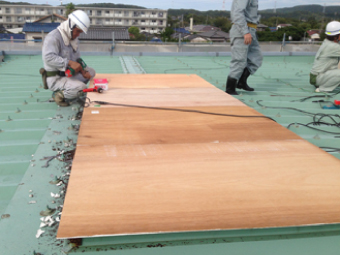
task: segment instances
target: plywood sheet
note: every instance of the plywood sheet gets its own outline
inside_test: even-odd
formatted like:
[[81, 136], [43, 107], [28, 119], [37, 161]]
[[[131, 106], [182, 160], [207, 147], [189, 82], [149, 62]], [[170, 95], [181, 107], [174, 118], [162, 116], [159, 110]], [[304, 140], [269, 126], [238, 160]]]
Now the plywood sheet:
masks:
[[[108, 145], [94, 146], [81, 146], [77, 148], [77, 160], [74, 162], [61, 224], [58, 234], [58, 238], [110, 235], [117, 235], [168, 232], [293, 226], [340, 222], [340, 204], [334, 201], [340, 201], [340, 176], [338, 160], [302, 140], [287, 140], [289, 141], [271, 142], [264, 141], [187, 144]], [[327, 161], [327, 168], [317, 166], [323, 166]]]
[[220, 107], [205, 107], [173, 108], [174, 110], [167, 111], [147, 109], [125, 108], [118, 108], [112, 109], [106, 108], [100, 109], [89, 108], [85, 109], [78, 140], [78, 144], [83, 145], [114, 144], [155, 144], [178, 143], [211, 143], [245, 140], [243, 141], [268, 140], [302, 139], [299, 136], [276, 123], [266, 118], [255, 118], [241, 117], [221, 116], [188, 112], [175, 111], [176, 109], [181, 110], [195, 110], [208, 113], [212, 113], [245, 116], [264, 116], [249, 107], [236, 107], [238, 106]]
[[[203, 79], [197, 75], [193, 74], [96, 74], [96, 78], [105, 78], [109, 80], [109, 89], [126, 88], [131, 88], [135, 89], [146, 88], [214, 88], [214, 86]], [[90, 86], [91, 88], [93, 85], [93, 81], [91, 81]]]
[[[171, 107], [175, 106], [179, 107], [186, 106], [245, 106], [242, 102], [232, 97], [226, 97], [224, 92], [215, 88], [169, 88], [165, 89], [111, 89], [102, 93], [87, 93], [91, 101], [102, 101], [120, 104], [128, 104], [148, 106]], [[111, 105], [104, 105], [101, 107], [115, 107]]]
[[[274, 122], [264, 118], [241, 118], [174, 111], [119, 107], [93, 107], [85, 109], [80, 129], [75, 158], [73, 164], [61, 221], [57, 237], [62, 238], [126, 235], [173, 232], [297, 226], [340, 222], [340, 161], [316, 147]], [[124, 96], [124, 102], [131, 104], [137, 103], [161, 107], [170, 106], [176, 109], [186, 109], [235, 115], [262, 116], [257, 112], [217, 89], [207, 86], [205, 81], [199, 78], [195, 84], [188, 82], [198, 77], [185, 76], [162, 76], [168, 85], [145, 75], [134, 76], [136, 80], [145, 79], [145, 88], [133, 88], [138, 85], [131, 81], [128, 75], [115, 76], [115, 81], [120, 81], [121, 87], [113, 88], [111, 83], [109, 93], [104, 94], [110, 102], [120, 100], [116, 95]], [[217, 97], [215, 105], [212, 97], [200, 104], [196, 100], [210, 94]], [[89, 93], [92, 99], [104, 95]], [[174, 93], [178, 96], [178, 100], [170, 99]], [[189, 93], [182, 91], [192, 91], [192, 98]], [[178, 81], [184, 81], [181, 86]]]
[[[87, 95], [91, 101], [104, 101], [119, 104], [129, 104], [149, 106], [161, 106], [165, 107], [178, 106], [220, 106], [218, 105], [228, 106], [232, 105], [239, 106], [245, 106], [242, 102], [232, 97], [225, 96], [225, 92], [218, 89], [197, 75], [160, 74], [126, 74], [122, 75], [112, 74], [99, 74], [97, 78], [107, 78], [109, 81], [109, 90], [102, 93], [88, 93]], [[116, 107], [111, 105], [104, 105], [100, 107]], [[90, 87], [94, 86], [91, 81]]]

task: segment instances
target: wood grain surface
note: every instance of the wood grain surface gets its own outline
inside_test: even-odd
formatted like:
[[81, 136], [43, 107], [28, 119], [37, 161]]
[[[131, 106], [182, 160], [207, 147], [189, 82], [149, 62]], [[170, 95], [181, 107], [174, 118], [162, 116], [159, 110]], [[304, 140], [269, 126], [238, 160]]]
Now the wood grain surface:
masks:
[[[166, 107], [175, 106], [179, 107], [192, 106], [245, 106], [242, 102], [232, 97], [226, 97], [225, 92], [218, 89], [203, 79], [196, 75], [162, 74], [111, 74], [107, 75], [99, 74], [97, 78], [107, 78], [109, 82], [109, 90], [102, 93], [88, 93], [88, 97], [93, 101], [104, 101], [119, 104], [129, 104], [149, 106], [161, 106]], [[104, 105], [103, 107], [116, 107], [114, 106]], [[90, 87], [94, 84], [91, 82]]]
[[[176, 232], [299, 226], [340, 222], [340, 161], [271, 120], [263, 118], [248, 118], [221, 116], [190, 112], [133, 108], [129, 107], [91, 107], [84, 110], [76, 151], [57, 237], [64, 238], [127, 235]], [[172, 106], [176, 109], [185, 109], [234, 115], [261, 116], [261, 114], [241, 103], [226, 105], [198, 105], [193, 102], [189, 105], [180, 103]], [[149, 104], [156, 95], [157, 87], [161, 82], [150, 77], [148, 86], [154, 93], [145, 93], [140, 99], [140, 104]], [[176, 75], [176, 79], [190, 85], [192, 77], [185, 75]], [[115, 80], [120, 80], [122, 85], [129, 75], [115, 75]], [[136, 85], [128, 79], [126, 91]], [[231, 102], [237, 100], [224, 93], [225, 100]], [[166, 99], [165, 87], [157, 90]], [[205, 81], [199, 78], [204, 85], [197, 85], [197, 91], [205, 87]], [[134, 78], [141, 79], [149, 75], [141, 75]], [[176, 82], [176, 86], [168, 89], [176, 89], [180, 86]], [[154, 105], [163, 106], [162, 101]], [[171, 75], [165, 79], [171, 82]], [[221, 90], [215, 89], [217, 96]]]

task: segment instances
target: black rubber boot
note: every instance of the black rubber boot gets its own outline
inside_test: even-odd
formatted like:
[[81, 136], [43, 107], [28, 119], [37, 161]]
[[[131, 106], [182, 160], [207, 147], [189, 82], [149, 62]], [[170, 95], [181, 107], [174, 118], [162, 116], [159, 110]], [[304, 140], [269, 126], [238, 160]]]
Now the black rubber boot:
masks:
[[229, 77], [228, 77], [226, 85], [226, 93], [230, 94], [231, 95], [238, 95], [238, 94], [235, 89], [236, 89], [237, 81], [236, 79]]
[[240, 79], [239, 80], [238, 85], [237, 83], [237, 88], [242, 89], [248, 91], [254, 91], [254, 88], [249, 87], [247, 83], [247, 80], [250, 75], [250, 73], [248, 69], [249, 68], [245, 68]]

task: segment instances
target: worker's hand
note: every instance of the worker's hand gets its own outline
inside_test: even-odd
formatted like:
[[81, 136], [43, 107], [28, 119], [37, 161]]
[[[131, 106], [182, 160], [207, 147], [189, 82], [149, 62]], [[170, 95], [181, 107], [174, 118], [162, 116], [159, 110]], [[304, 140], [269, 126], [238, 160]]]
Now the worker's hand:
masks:
[[81, 65], [77, 62], [70, 60], [69, 59], [68, 66], [69, 66], [77, 73], [83, 70]]
[[252, 41], [252, 37], [250, 33], [246, 34], [244, 36], [244, 42], [246, 45], [250, 45]]
[[84, 70], [81, 70], [81, 72], [84, 78], [90, 80], [91, 78], [91, 77], [90, 73]]

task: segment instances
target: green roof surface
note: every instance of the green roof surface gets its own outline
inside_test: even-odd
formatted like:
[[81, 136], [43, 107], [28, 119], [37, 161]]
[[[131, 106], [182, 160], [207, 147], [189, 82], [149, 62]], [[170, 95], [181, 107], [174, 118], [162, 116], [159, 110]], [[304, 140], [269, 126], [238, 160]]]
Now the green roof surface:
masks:
[[[48, 101], [51, 96], [51, 91], [43, 89], [39, 69], [42, 65], [41, 55], [6, 55], [5, 62], [0, 64], [0, 230], [0, 255], [44, 253], [45, 254], [161, 254], [324, 254], [340, 254], [340, 225], [325, 225], [305, 227], [228, 231], [217, 231], [198, 233], [166, 234], [109, 238], [93, 238], [83, 239], [82, 244], [76, 248], [66, 240], [56, 240], [57, 222], [42, 228], [45, 232], [37, 239], [36, 235], [41, 223], [42, 211], [48, 214], [47, 206], [56, 210], [53, 219], [61, 212], [72, 162], [68, 160], [68, 152], [72, 153], [75, 148], [82, 107], [75, 101], [70, 107], [60, 108], [53, 102]], [[314, 93], [314, 87], [309, 84], [309, 74], [314, 56], [265, 56], [263, 65], [254, 76], [249, 78], [249, 84], [255, 88], [255, 92], [243, 92], [235, 97], [261, 113], [274, 119], [316, 146], [322, 147], [340, 160], [339, 109], [322, 109], [324, 105], [330, 105], [334, 99], [340, 100], [339, 88], [330, 94]], [[99, 73], [170, 73], [197, 74], [223, 91], [229, 70], [230, 57], [144, 56], [129, 57], [123, 56], [83, 56], [84, 61]], [[61, 194], [60, 198], [51, 198], [51, 194]], [[316, 125], [304, 126], [314, 121]], [[331, 102], [312, 102], [321, 100]]]

